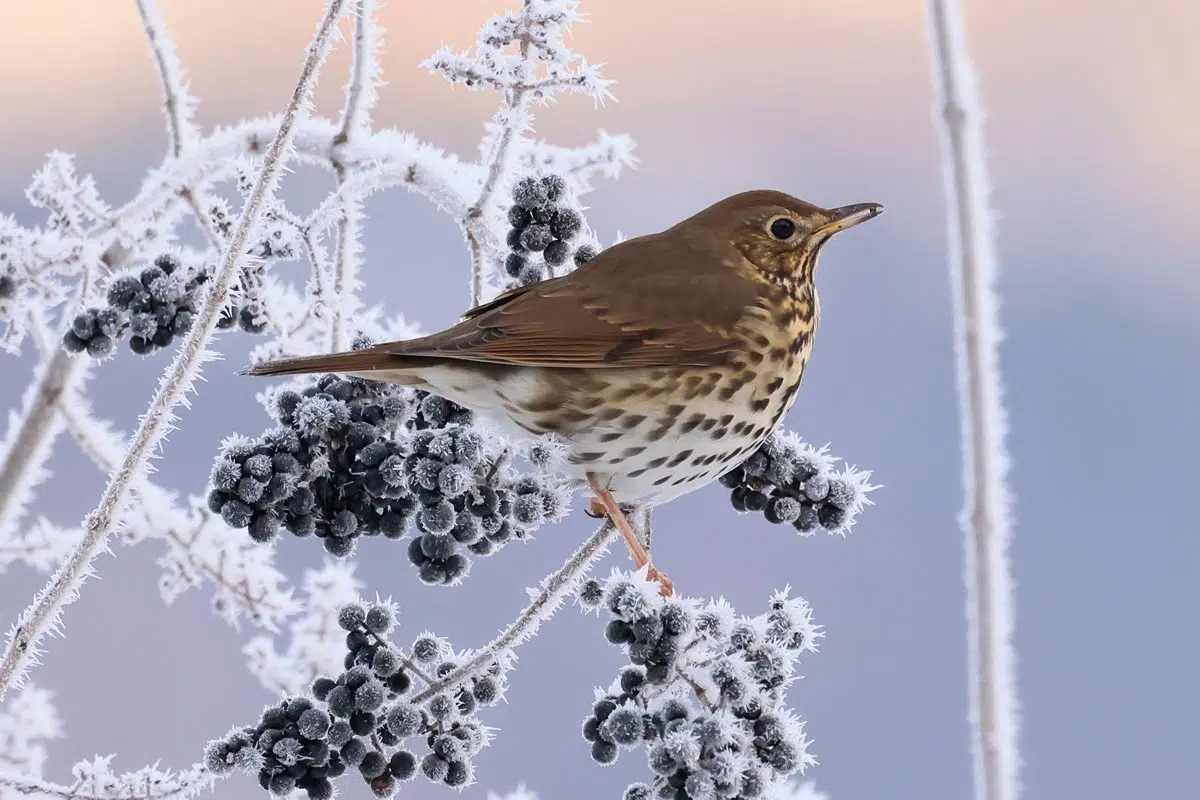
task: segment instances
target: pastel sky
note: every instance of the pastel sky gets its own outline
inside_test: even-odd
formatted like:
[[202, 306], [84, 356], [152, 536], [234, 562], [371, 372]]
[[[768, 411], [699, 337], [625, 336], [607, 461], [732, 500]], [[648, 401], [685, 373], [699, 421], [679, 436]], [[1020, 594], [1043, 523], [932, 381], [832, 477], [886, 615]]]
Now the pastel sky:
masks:
[[[633, 135], [641, 166], [589, 194], [590, 221], [605, 240], [657, 230], [734, 191], [778, 187], [824, 205], [881, 201], [887, 213], [829, 247], [820, 275], [824, 321], [809, 375], [787, 426], [875, 474], [884, 487], [849, 539], [797, 539], [757, 518], [735, 516], [718, 486], [685, 497], [659, 514], [657, 556], [687, 593], [725, 596], [749, 613], [785, 583], [810, 600], [828, 635], [792, 693], [822, 763], [809, 774], [834, 800], [970, 796], [956, 405], [939, 168], [922, 3], [876, 0], [854, 2], [608, 0], [583, 4], [591, 23], [578, 27], [573, 45], [614, 79], [618, 101], [599, 108], [574, 98], [539, 113], [539, 135], [564, 144], [586, 142], [598, 128]], [[1195, 751], [1200, 665], [1200, 526], [1189, 500], [1200, 471], [1200, 312], [1200, 102], [1200, 4], [1165, 0], [980, 0], [968, 4], [969, 36], [987, 109], [1007, 340], [1003, 352], [1015, 469], [1018, 681], [1022, 692], [1026, 796], [1118, 800], [1135, 791], [1160, 800], [1193, 796], [1200, 777]], [[116, 751], [120, 767], [190, 764], [205, 740], [251, 718], [269, 697], [245, 674], [240, 649], [252, 631], [233, 631], [211, 617], [200, 592], [165, 610], [157, 596], [156, 544], [117, 548], [66, 616], [67, 639], [54, 641], [35, 679], [56, 690], [70, 739], [52, 747], [49, 777], [66, 781], [73, 760]], [[157, 84], [133, 4], [124, 0], [42, 0], [8, 4], [0, 67], [0, 212], [36, 221], [21, 193], [48, 150], [72, 151], [113, 203], [127, 198], [165, 149]], [[467, 797], [526, 783], [544, 799], [611, 797], [647, 770], [635, 755], [606, 770], [590, 764], [577, 731], [595, 684], [608, 683], [620, 662], [595, 620], [567, 611], [524, 651], [508, 704], [493, 717], [500, 741], [479, 760], [481, 782]], [[206, 127], [281, 109], [322, 6], [316, 0], [162, 0]], [[387, 31], [378, 126], [398, 126], [469, 158], [495, 98], [449, 88], [415, 65], [444, 42], [463, 48], [500, 0], [392, 3], [380, 12]], [[582, 515], [484, 563], [461, 590], [420, 588], [400, 552], [374, 546], [360, 569], [371, 590], [397, 597], [408, 634], [430, 626], [466, 645], [484, 641], [518, 609], [525, 587], [556, 566], [588, 529]], [[364, 275], [372, 291], [428, 328], [449, 323], [466, 303], [466, 257], [454, 227], [418, 198], [390, 193], [371, 202]], [[246, 383], [232, 375], [249, 345], [226, 338], [228, 361], [207, 366], [200, 413], [189, 411], [164, 449], [159, 478], [174, 490], [200, 492], [219, 439], [234, 431], [254, 435], [266, 424]], [[97, 380], [97, 410], [128, 430], [144, 408], [163, 360], [121, 356]], [[37, 510], [69, 525], [93, 506], [102, 479], [64, 438]], [[0, 577], [0, 625], [6, 626], [42, 578], [19, 568]], [[14, 407], [34, 361], [0, 356], [0, 408]], [[336, 114], [348, 59], [343, 46], [331, 58], [317, 97], [321, 113]], [[292, 538], [278, 545], [293, 577], [317, 555]], [[221, 784], [221, 797], [259, 798], [248, 779]], [[286, 195], [308, 203], [317, 186], [301, 175]], [[445, 796], [417, 784], [404, 797]]]

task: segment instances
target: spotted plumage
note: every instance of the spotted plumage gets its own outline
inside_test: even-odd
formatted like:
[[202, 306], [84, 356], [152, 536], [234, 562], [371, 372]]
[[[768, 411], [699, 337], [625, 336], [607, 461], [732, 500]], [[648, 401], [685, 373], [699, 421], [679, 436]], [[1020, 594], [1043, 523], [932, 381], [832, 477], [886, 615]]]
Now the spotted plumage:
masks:
[[631, 239], [609, 248], [570, 274], [515, 289], [467, 312], [459, 324], [427, 337], [385, 344], [359, 351], [258, 364], [247, 371], [257, 375], [338, 372], [430, 390], [527, 434], [555, 433], [568, 442], [571, 468], [591, 485], [605, 509], [617, 523], [639, 562], [646, 559], [617, 504], [660, 504], [711, 482], [751, 454], [778, 425], [793, 404], [811, 352], [820, 311], [814, 280], [818, 253], [833, 234], [879, 214], [877, 203], [824, 209], [776, 191], [750, 191], [723, 200], [661, 233]]

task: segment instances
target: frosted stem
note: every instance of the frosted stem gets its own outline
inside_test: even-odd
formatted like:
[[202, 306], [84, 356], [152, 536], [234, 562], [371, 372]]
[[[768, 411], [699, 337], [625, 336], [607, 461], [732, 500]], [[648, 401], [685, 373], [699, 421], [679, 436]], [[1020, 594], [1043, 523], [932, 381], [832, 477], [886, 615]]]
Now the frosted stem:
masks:
[[[467, 212], [463, 222], [472, 260], [471, 305], [475, 306], [482, 302], [488, 257], [491, 249], [491, 241], [485, 219], [486, 210], [507, 167], [514, 139], [528, 104], [527, 93], [529, 77], [532, 73], [530, 62], [530, 42], [528, 36], [523, 36], [519, 45], [521, 60], [521, 80], [506, 93], [505, 103], [508, 113], [502, 130], [492, 151], [479, 195]], [[522, 14], [530, 14], [530, 0], [524, 0]]]
[[567, 594], [575, 588], [591, 566], [617, 538], [618, 533], [611, 521], [606, 519], [605, 523], [576, 550], [559, 569], [544, 580], [541, 588], [529, 604], [505, 630], [464, 664], [442, 678], [432, 682], [410, 699], [414, 703], [421, 703], [446, 690], [485, 673], [496, 660], [533, 636], [542, 623], [553, 615]]
[[179, 776], [159, 773], [155, 767], [149, 767], [139, 772], [113, 777], [113, 781], [97, 780], [80, 781], [73, 785], [59, 785], [35, 777], [0, 774], [0, 789], [15, 796], [50, 798], [56, 800], [183, 800], [211, 790], [215, 778], [198, 764]]
[[[349, 170], [339, 153], [345, 145], [362, 137], [369, 123], [369, 113], [375, 97], [374, 86], [378, 71], [377, 51], [378, 26], [373, 17], [375, 0], [357, 0], [351, 75], [346, 91], [346, 101], [338, 131], [333, 141], [332, 162], [339, 188], [345, 184]], [[331, 348], [335, 353], [347, 348], [346, 318], [348, 311], [348, 297], [355, 289], [360, 253], [357, 239], [362, 226], [362, 206], [357, 199], [343, 201], [342, 213], [337, 224], [330, 325]], [[314, 261], [314, 271], [321, 268]]]
[[988, 182], [974, 78], [965, 43], [965, 29], [959, 4], [953, 0], [927, 0], [933, 71], [941, 104], [939, 128], [948, 216], [949, 257], [955, 308], [955, 338], [960, 401], [965, 500], [961, 520], [965, 536], [971, 708], [976, 796], [981, 800], [1014, 800], [1018, 793], [1018, 723], [1013, 647], [1014, 607], [1008, 549], [1011, 537], [1010, 500], [1005, 484], [1009, 458], [1004, 441], [1005, 428], [997, 350], [1000, 337], [994, 281], [997, 267], [986, 197]]
[[171, 43], [165, 34], [165, 29], [155, 3], [151, 0], [135, 0], [146, 38], [157, 69], [164, 98], [164, 107], [171, 153], [178, 158], [196, 135], [190, 113], [194, 104], [186, 91], [183, 70]]
[[57, 415], [57, 406], [62, 393], [72, 390], [85, 374], [81, 359], [74, 360], [60, 346], [41, 366], [34, 386], [27, 392], [20, 416], [14, 421], [15, 429], [9, 434], [11, 438], [0, 462], [0, 539], [17, 523], [20, 511], [38, 480], [43, 465], [49, 457], [53, 442], [63, 426]]
[[[135, 0], [147, 42], [156, 66], [162, 91], [169, 143], [170, 155], [177, 159], [192, 149], [197, 136], [192, 116], [196, 101], [188, 94], [182, 65], [168, 36], [154, 0]], [[204, 197], [198, 190], [186, 185], [178, 192], [192, 210], [201, 229], [215, 249], [220, 250], [222, 241], [206, 210]]]
[[85, 519], [83, 540], [20, 617], [9, 637], [0, 665], [0, 699], [6, 694], [9, 686], [19, 683], [37, 653], [38, 643], [49, 630], [60, 627], [62, 609], [76, 597], [81, 584], [91, 572], [95, 557], [106, 549], [108, 539], [131, 487], [143, 473], [152, 450], [160, 444], [169, 426], [175, 407], [184, 400], [196, 377], [226, 297], [239, 269], [249, 236], [274, 191], [296, 121], [308, 109], [310, 96], [346, 0], [330, 0], [324, 17], [308, 51], [302, 72], [236, 227], [192, 328], [167, 372], [138, 427], [119, 468], [114, 472], [95, 509]]

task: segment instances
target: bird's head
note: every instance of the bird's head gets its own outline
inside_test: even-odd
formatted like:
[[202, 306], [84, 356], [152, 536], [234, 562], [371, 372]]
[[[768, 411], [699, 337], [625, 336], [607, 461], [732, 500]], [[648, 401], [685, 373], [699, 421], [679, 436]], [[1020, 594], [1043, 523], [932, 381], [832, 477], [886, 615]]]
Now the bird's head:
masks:
[[792, 291], [812, 285], [819, 253], [833, 235], [881, 214], [882, 206], [877, 203], [865, 203], [825, 209], [778, 191], [758, 190], [734, 195], [707, 208], [683, 223], [694, 230], [703, 231], [722, 247], [731, 246], [765, 278]]

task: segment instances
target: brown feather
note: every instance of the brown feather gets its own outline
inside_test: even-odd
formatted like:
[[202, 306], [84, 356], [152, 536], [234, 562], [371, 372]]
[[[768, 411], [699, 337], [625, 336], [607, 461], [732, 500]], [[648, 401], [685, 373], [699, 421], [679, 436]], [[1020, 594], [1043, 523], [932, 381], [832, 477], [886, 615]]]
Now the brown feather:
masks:
[[291, 358], [254, 364], [237, 371], [240, 375], [263, 376], [273, 376], [318, 373], [362, 373], [380, 370], [395, 370], [418, 369], [422, 366], [428, 366], [427, 360], [395, 355], [378, 347], [356, 351]]
[[676, 230], [629, 240], [609, 248], [571, 274], [511, 291], [467, 313], [458, 325], [429, 336], [380, 347], [395, 355], [546, 367], [712, 366], [728, 362], [740, 344], [737, 334], [749, 310], [755, 307], [761, 290], [758, 283], [736, 268], [741, 255], [721, 239], [696, 235], [692, 230]]

